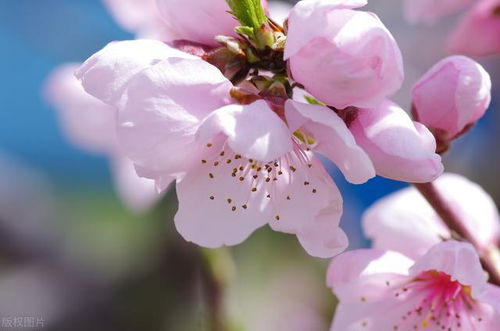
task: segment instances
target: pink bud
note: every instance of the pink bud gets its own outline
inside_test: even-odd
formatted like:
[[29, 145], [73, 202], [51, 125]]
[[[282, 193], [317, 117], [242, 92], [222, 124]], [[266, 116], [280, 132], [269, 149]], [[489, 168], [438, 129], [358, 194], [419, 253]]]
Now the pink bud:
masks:
[[394, 38], [375, 14], [350, 9], [366, 4], [366, 1], [342, 0], [332, 1], [311, 0], [299, 2], [292, 10], [288, 22], [289, 29], [285, 50], [285, 59], [289, 60], [290, 69], [294, 80], [303, 85], [307, 91], [320, 101], [340, 109], [350, 106], [370, 108], [375, 107], [387, 97], [399, 89], [403, 80], [403, 70], [401, 53]]
[[413, 114], [416, 120], [427, 126], [434, 134], [439, 143], [446, 143], [456, 138], [463, 133], [482, 117], [489, 105], [491, 98], [491, 81], [489, 75], [480, 64], [464, 56], [452, 56], [442, 60], [435, 65], [414, 85], [412, 90], [413, 106]]
[[483, 0], [478, 2], [476, 6], [472, 9], [458, 25], [448, 40], [448, 47], [451, 52], [456, 53], [460, 53], [473, 56], [482, 56], [500, 53], [500, 0]]

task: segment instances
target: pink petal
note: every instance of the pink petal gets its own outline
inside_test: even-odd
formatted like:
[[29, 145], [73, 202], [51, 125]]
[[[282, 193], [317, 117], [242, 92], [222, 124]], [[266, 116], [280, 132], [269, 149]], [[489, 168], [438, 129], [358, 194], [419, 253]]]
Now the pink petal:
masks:
[[210, 139], [221, 132], [227, 136], [227, 142], [233, 151], [246, 157], [258, 160], [264, 162], [274, 161], [292, 150], [292, 140], [291, 133], [286, 125], [283, 121], [269, 106], [265, 101], [260, 100], [248, 105], [241, 105], [235, 104], [226, 106], [219, 109], [208, 116], [199, 127], [198, 134], [201, 140], [206, 141]]
[[401, 254], [395, 252], [372, 249], [361, 249], [359, 250], [349, 251], [334, 258], [328, 269], [327, 278], [327, 285], [332, 288], [342, 303], [353, 303], [362, 304], [367, 301], [370, 302], [382, 299], [388, 295], [392, 289], [398, 286], [403, 282], [407, 281], [408, 270], [413, 265], [413, 261]]
[[172, 48], [159, 41], [151, 40], [136, 40], [130, 41], [112, 42], [85, 61], [76, 73], [77, 78], [81, 80], [86, 91], [104, 102], [115, 105], [120, 98], [127, 83], [138, 73], [150, 66], [168, 57], [176, 57], [182, 59], [189, 59], [194, 57]]
[[184, 58], [170, 57], [138, 73], [131, 81], [125, 93], [125, 102], [119, 114], [119, 126], [118, 131], [120, 142], [124, 151], [144, 173], [148, 171], [150, 175], [171, 177], [188, 171], [193, 162], [199, 162], [198, 157], [201, 153], [202, 146], [195, 142], [195, 133], [203, 118], [211, 112], [227, 104], [230, 89], [232, 85], [221, 73], [217, 68], [198, 58], [194, 57]]
[[451, 56], [440, 61], [421, 77], [412, 89], [413, 112], [416, 119], [425, 125], [436, 134], [438, 139], [447, 141], [456, 137], [468, 126], [474, 124], [479, 118], [483, 116], [490, 103], [491, 97], [491, 80], [489, 75], [480, 64], [464, 56]]
[[116, 109], [105, 104], [89, 94], [84, 90], [81, 84], [74, 76], [74, 72], [78, 68], [79, 64], [75, 63], [69, 63], [61, 66], [55, 69], [50, 75], [45, 84], [44, 93], [46, 99], [58, 112], [60, 124], [66, 136], [74, 145], [91, 152], [102, 153], [113, 153], [117, 149], [116, 134]]
[[500, 316], [500, 286], [498, 286], [488, 283], [483, 293], [480, 295], [479, 300], [480, 301], [493, 307], [496, 312], [498, 316], [496, 317], [499, 318]]
[[301, 244], [310, 255], [323, 258], [331, 257], [343, 251], [347, 246], [347, 239], [343, 231], [338, 227], [342, 213], [342, 198], [338, 189], [318, 159], [308, 154], [309, 160], [305, 165], [294, 152], [286, 157], [282, 159], [279, 166], [283, 174], [278, 176], [276, 181], [273, 180], [274, 186], [269, 189], [274, 215], [270, 225], [274, 230], [289, 233], [296, 234]]
[[117, 157], [112, 160], [112, 163], [113, 175], [118, 194], [127, 207], [134, 212], [140, 214], [149, 210], [149, 209], [163, 196], [156, 191], [154, 180], [139, 177], [135, 170], [133, 163], [129, 159], [122, 157]]
[[405, 0], [404, 5], [405, 15], [407, 20], [412, 23], [417, 23], [422, 22], [429, 23], [433, 23], [437, 20], [445, 16], [454, 14], [458, 12], [473, 1], [471, 0], [442, 0], [438, 1], [434, 0]]
[[[408, 188], [392, 194], [380, 200], [366, 211], [363, 217], [363, 228], [366, 236], [372, 239], [374, 247], [382, 249], [395, 250], [415, 259], [423, 255], [434, 245], [445, 239], [450, 239], [450, 233], [436, 213], [415, 188]], [[487, 250], [495, 243], [500, 235], [500, 221], [498, 211], [491, 197], [478, 185], [459, 175], [447, 173], [436, 179], [435, 184], [452, 208], [464, 221], [467, 228], [473, 233], [483, 249]]]
[[375, 109], [361, 109], [357, 117], [352, 123], [350, 128], [358, 144], [367, 152], [374, 164], [378, 175], [393, 179], [410, 182], [427, 182], [431, 181], [441, 174], [443, 170], [440, 156], [435, 153], [435, 142], [430, 132], [419, 125], [415, 125], [404, 111], [394, 103], [386, 101]]
[[[219, 247], [225, 245], [234, 245], [242, 242], [254, 231], [268, 222], [271, 218], [269, 199], [265, 197], [266, 191], [260, 187], [253, 193], [252, 189], [254, 184], [251, 176], [246, 176], [242, 182], [237, 176], [231, 177], [236, 162], [229, 163], [225, 162], [229, 152], [223, 157], [219, 157], [219, 152], [223, 144], [215, 145], [211, 147], [215, 152], [206, 163], [198, 162], [197, 166], [192, 168], [177, 184], [177, 194], [179, 202], [179, 208], [175, 218], [175, 223], [178, 231], [185, 239], [205, 247]], [[248, 160], [243, 158], [239, 161], [248, 165]]]
[[317, 141], [316, 145], [312, 147], [314, 151], [322, 154], [334, 162], [339, 168], [350, 183], [360, 184], [375, 176], [375, 170], [369, 157], [356, 143], [353, 136], [341, 118], [333, 111], [326, 107], [315, 105], [301, 103], [292, 100], [288, 100], [285, 105], [286, 117], [292, 131], [302, 129], [311, 134], [313, 138]]
[[181, 39], [185, 39], [209, 45], [217, 46], [215, 40], [215, 36], [220, 35], [227, 35], [231, 36], [235, 35], [234, 28], [239, 25], [232, 15], [228, 13], [230, 9], [225, 0], [157, 0], [158, 8], [164, 21], [171, 26], [171, 30], [178, 34]]
[[451, 35], [448, 41], [448, 48], [450, 52], [464, 54], [472, 56], [480, 56], [491, 55], [500, 53], [500, 26], [499, 14], [494, 11], [498, 9], [499, 4], [498, 0], [483, 0], [477, 2], [474, 8], [467, 13], [465, 17], [459, 23]]
[[332, 10], [345, 9], [349, 9], [361, 7], [367, 5], [367, 0], [309, 0], [305, 1], [299, 1], [292, 9], [289, 16], [289, 27], [284, 57], [286, 60], [299, 51], [309, 40], [321, 35], [321, 29], [317, 28], [327, 26], [328, 22], [327, 14]]
[[270, 17], [277, 23], [279, 24], [283, 24], [284, 22], [288, 17], [292, 8], [291, 4], [287, 2], [277, 0], [279, 1], [272, 1], [268, 4]]
[[108, 8], [114, 19], [125, 29], [142, 37], [147, 37], [157, 39], [164, 41], [170, 40], [174, 37], [172, 33], [160, 17], [158, 9], [156, 5], [156, 0], [104, 0], [104, 3]]
[[482, 268], [479, 258], [475, 249], [471, 244], [462, 242], [452, 241], [447, 241], [433, 246], [426, 254], [416, 261], [414, 266], [410, 270], [411, 276], [416, 276], [422, 272], [434, 270], [443, 272], [461, 284], [471, 287], [473, 297], [478, 298], [486, 288], [486, 276]]
[[450, 238], [450, 232], [427, 202], [415, 188], [408, 188], [387, 196], [377, 202], [364, 213], [362, 221], [364, 233], [367, 237], [371, 239], [373, 247], [379, 249], [397, 251], [411, 258], [415, 259], [423, 255], [434, 245], [442, 241], [442, 238]]

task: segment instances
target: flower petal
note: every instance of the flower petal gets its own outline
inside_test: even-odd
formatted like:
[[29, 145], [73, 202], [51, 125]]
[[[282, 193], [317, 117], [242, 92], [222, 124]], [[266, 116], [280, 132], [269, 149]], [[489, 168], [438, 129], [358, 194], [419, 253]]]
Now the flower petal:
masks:
[[288, 100], [285, 105], [286, 117], [291, 130], [303, 129], [317, 141], [317, 144], [313, 147], [314, 151], [319, 152], [334, 162], [346, 177], [346, 179], [352, 183], [360, 184], [375, 176], [375, 170], [371, 161], [367, 154], [357, 145], [353, 136], [342, 119], [329, 108], [321, 106], [302, 103], [291, 100]]
[[163, 41], [172, 40], [173, 34], [168, 28], [161, 18], [156, 4], [156, 0], [104, 0], [104, 3], [117, 23], [125, 29], [140, 36], [146, 36], [152, 39], [159, 39]]
[[248, 105], [239, 105], [235, 104], [226, 106], [219, 109], [208, 116], [199, 127], [198, 134], [201, 140], [206, 140], [222, 132], [228, 137], [227, 142], [232, 150], [249, 158], [255, 159], [262, 162], [267, 162], [274, 161], [292, 150], [292, 139], [291, 134], [287, 126], [276, 113], [272, 111], [268, 104], [264, 100], [260, 100]]
[[365, 235], [372, 240], [373, 248], [397, 251], [411, 258], [416, 259], [424, 254], [434, 245], [442, 241], [442, 238], [450, 238], [450, 232], [427, 202], [420, 194], [417, 190], [411, 187], [402, 190], [389, 195], [378, 201], [365, 212], [362, 219], [363, 230]]
[[402, 109], [394, 103], [387, 100], [375, 109], [361, 109], [357, 117], [352, 123], [350, 128], [358, 144], [367, 152], [374, 164], [378, 175], [392, 179], [410, 182], [429, 182], [439, 176], [443, 170], [440, 156], [435, 153], [435, 144], [429, 144], [433, 139], [432, 134], [421, 126], [416, 126]]
[[[317, 27], [324, 27], [328, 25], [327, 13], [336, 9], [349, 9], [361, 7], [367, 5], [367, 0], [309, 0], [305, 1], [299, 1], [292, 9], [289, 16], [289, 28], [284, 57], [287, 60], [296, 53], [310, 40], [320, 35], [322, 31]], [[310, 34], [316, 31], [318, 35]]]
[[320, 161], [311, 154], [302, 154], [309, 159], [306, 164], [296, 153], [291, 153], [280, 160], [277, 174], [271, 171], [270, 182], [268, 189], [269, 196], [273, 209], [274, 217], [270, 224], [274, 230], [298, 235], [298, 240], [310, 255], [323, 258], [331, 257], [343, 251], [347, 245], [347, 238], [339, 226], [340, 219], [342, 214], [342, 198], [338, 189], [324, 168]]
[[79, 66], [77, 63], [69, 63], [56, 68], [50, 75], [44, 88], [44, 95], [47, 100], [58, 112], [60, 122], [63, 130], [69, 140], [75, 145], [87, 151], [98, 153], [114, 153], [118, 148], [116, 138], [116, 116], [117, 110], [87, 93], [83, 88], [80, 82], [75, 78], [74, 73]]
[[[248, 165], [250, 161], [242, 157], [230, 163], [226, 162], [232, 151], [222, 150], [223, 143], [209, 147], [216, 151], [208, 161], [200, 163], [185, 175], [177, 184], [177, 194], [179, 202], [179, 208], [175, 218], [175, 223], [178, 231], [185, 239], [205, 247], [219, 247], [225, 245], [235, 245], [245, 240], [253, 231], [267, 223], [271, 216], [269, 205], [269, 200], [265, 198], [266, 191], [260, 187], [254, 191], [254, 179], [250, 176], [239, 177], [241, 172], [236, 176], [232, 176], [234, 169], [238, 169], [240, 165]], [[220, 156], [220, 151], [225, 151], [224, 156]]]
[[[148, 211], [162, 196], [155, 188], [155, 184], [153, 180], [139, 177], [135, 170], [133, 163], [128, 158], [120, 157], [115, 157], [112, 161], [113, 176], [117, 191], [125, 205], [131, 209], [134, 212], [139, 214]], [[172, 182], [173, 178], [169, 180]]]
[[[365, 235], [373, 240], [374, 247], [382, 249], [395, 250], [415, 259], [423, 255], [434, 245], [445, 239], [449, 239], [451, 234], [434, 210], [415, 188], [408, 188], [392, 194], [380, 200], [367, 210], [363, 216], [363, 227]], [[464, 224], [474, 235], [477, 242], [481, 245], [482, 249], [487, 250], [494, 246], [500, 233], [500, 222], [498, 210], [492, 198], [478, 185], [459, 175], [446, 173], [434, 182], [437, 188], [446, 199], [452, 210], [464, 220]]]
[[473, 298], [478, 298], [485, 289], [487, 284], [486, 280], [486, 276], [483, 270], [477, 253], [474, 247], [469, 243], [453, 241], [446, 241], [438, 244], [434, 246], [422, 257], [416, 261], [414, 266], [410, 270], [410, 275], [416, 276], [423, 272], [434, 270], [443, 272], [463, 285], [470, 286]]
[[199, 162], [202, 146], [195, 142], [195, 133], [199, 124], [210, 112], [225, 105], [228, 101], [229, 91], [232, 85], [221, 73], [217, 68], [198, 58], [184, 58], [170, 57], [144, 70], [132, 79], [125, 93], [124, 104], [119, 113], [119, 122], [118, 135], [124, 151], [144, 173], [148, 172], [152, 175], [170, 176], [181, 175], [187, 171], [193, 162]]
[[168, 57], [189, 58], [194, 57], [170, 47], [160, 41], [152, 40], [134, 40], [128, 41], [112, 42], [84, 62], [81, 67], [77, 70], [76, 75], [81, 81], [86, 91], [104, 102], [110, 104], [116, 104], [120, 98], [126, 85], [135, 75], [151, 65]]
[[359, 250], [349, 251], [338, 256], [333, 259], [328, 269], [327, 276], [327, 285], [333, 288], [334, 292], [339, 298], [341, 302], [360, 303], [382, 299], [387, 296], [393, 287], [396, 287], [408, 279], [408, 271], [414, 262], [403, 255], [396, 252], [371, 249], [361, 249]]

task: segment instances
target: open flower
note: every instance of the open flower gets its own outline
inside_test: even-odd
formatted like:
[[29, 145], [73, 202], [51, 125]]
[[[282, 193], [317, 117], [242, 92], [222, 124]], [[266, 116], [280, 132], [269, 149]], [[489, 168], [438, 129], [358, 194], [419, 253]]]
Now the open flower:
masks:
[[[451, 239], [450, 231], [428, 203], [415, 188], [411, 187], [392, 194], [378, 201], [363, 214], [363, 226], [366, 236], [373, 240], [373, 247], [379, 249], [397, 251], [414, 259], [418, 258], [424, 254], [434, 245], [445, 239]], [[476, 241], [482, 250], [489, 250], [496, 245], [500, 237], [500, 220], [498, 211], [492, 198], [478, 185], [459, 175], [453, 174], [444, 174], [435, 181], [435, 185], [455, 213], [465, 222], [465, 226], [474, 236]]]
[[130, 159], [126, 158], [120, 150], [116, 136], [116, 116], [117, 110], [85, 92], [79, 81], [74, 77], [74, 73], [80, 64], [70, 63], [57, 68], [48, 78], [45, 88], [45, 96], [48, 101], [58, 112], [61, 126], [68, 139], [76, 146], [91, 153], [106, 155], [110, 160], [112, 171], [117, 192], [127, 207], [136, 212], [143, 212], [150, 208], [161, 196], [156, 191], [152, 180], [139, 177], [135, 172], [134, 166]]
[[[379, 124], [370, 118], [363, 120], [373, 109], [357, 110], [367, 152], [359, 146], [345, 121], [333, 110], [325, 106], [302, 103], [293, 100], [256, 98], [254, 102], [239, 104], [238, 98], [232, 99], [233, 84], [214, 66], [198, 57], [182, 52], [158, 41], [140, 40], [112, 43], [86, 61], [77, 72], [86, 90], [102, 100], [118, 108], [118, 140], [127, 156], [132, 159], [140, 175], [155, 180], [158, 190], [164, 189], [172, 177], [176, 178], [179, 207], [175, 220], [178, 231], [188, 240], [207, 247], [239, 244], [256, 229], [266, 224], [278, 231], [295, 234], [306, 250], [312, 255], [324, 257], [335, 255], [346, 247], [346, 237], [338, 226], [342, 212], [342, 197], [315, 154], [320, 154], [334, 162], [351, 183], [362, 184], [376, 174], [370, 153], [380, 169], [390, 169], [389, 163], [397, 159], [399, 167], [406, 167], [406, 179], [418, 181], [431, 180], [441, 172], [440, 158], [434, 154], [433, 139], [428, 131], [419, 130], [407, 118], [401, 123], [389, 120]], [[419, 146], [418, 152], [396, 148], [401, 141]], [[398, 108], [387, 116], [399, 115], [404, 112]], [[408, 176], [416, 165], [420, 171]], [[397, 135], [388, 133], [392, 129]]]
[[245, 239], [251, 232], [267, 223], [277, 230], [296, 234], [308, 252], [317, 256], [332, 256], [346, 247], [346, 237], [338, 227], [342, 209], [342, 200], [337, 188], [312, 152], [318, 152], [328, 157], [337, 164], [351, 182], [362, 183], [374, 176], [374, 169], [368, 156], [355, 142], [354, 138], [341, 118], [326, 107], [289, 101], [278, 112], [262, 99], [247, 105], [235, 104], [229, 96], [233, 86], [218, 69], [197, 57], [174, 50], [162, 43], [149, 41], [136, 41], [110, 44], [87, 61], [78, 72], [87, 91], [119, 106], [118, 121], [119, 140], [127, 154], [134, 162], [141, 175], [155, 179], [159, 188], [163, 188], [164, 179], [176, 176], [179, 207], [175, 220], [178, 230], [186, 239], [208, 247], [237, 244]]
[[335, 258], [328, 271], [327, 282], [340, 300], [331, 329], [333, 331], [364, 330], [368, 331], [391, 330], [461, 330], [468, 331], [479, 330], [492, 331], [497, 329], [500, 321], [500, 288], [487, 283], [476, 251], [469, 243], [450, 241], [435, 245], [423, 256], [414, 261], [397, 252], [372, 249], [350, 251]]
[[284, 56], [289, 62], [290, 70], [294, 80], [303, 85], [308, 92], [322, 102], [340, 109], [350, 106], [370, 108], [377, 105], [400, 88], [403, 80], [403, 70], [401, 53], [393, 37], [375, 14], [351, 9], [367, 4], [362, 0], [337, 0], [333, 1], [317, 0], [299, 1], [291, 11], [288, 23], [289, 28]]

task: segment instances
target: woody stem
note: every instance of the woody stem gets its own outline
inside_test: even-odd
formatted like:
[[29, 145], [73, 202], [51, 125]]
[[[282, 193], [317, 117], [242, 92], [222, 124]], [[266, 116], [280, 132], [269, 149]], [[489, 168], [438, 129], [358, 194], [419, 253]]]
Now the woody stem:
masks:
[[433, 208], [450, 230], [455, 233], [462, 239], [472, 244], [476, 249], [480, 257], [481, 263], [484, 269], [489, 275], [489, 282], [496, 285], [500, 286], [500, 272], [499, 267], [492, 258], [490, 254], [481, 247], [473, 234], [466, 228], [464, 220], [463, 222], [458, 214], [454, 211], [446, 200], [436, 187], [434, 183], [430, 182], [431, 183], [417, 184], [413, 184], [417, 189]]

